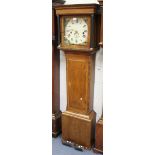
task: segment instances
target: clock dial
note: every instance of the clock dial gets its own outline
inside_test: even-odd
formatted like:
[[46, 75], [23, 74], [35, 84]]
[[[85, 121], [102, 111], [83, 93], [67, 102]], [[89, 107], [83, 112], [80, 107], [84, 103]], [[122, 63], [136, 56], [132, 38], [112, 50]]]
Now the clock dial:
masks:
[[64, 21], [64, 28], [65, 32], [64, 39], [65, 44], [74, 45], [85, 45], [87, 44], [88, 36], [88, 20], [89, 19], [80, 17], [76, 18], [70, 17], [66, 17]]

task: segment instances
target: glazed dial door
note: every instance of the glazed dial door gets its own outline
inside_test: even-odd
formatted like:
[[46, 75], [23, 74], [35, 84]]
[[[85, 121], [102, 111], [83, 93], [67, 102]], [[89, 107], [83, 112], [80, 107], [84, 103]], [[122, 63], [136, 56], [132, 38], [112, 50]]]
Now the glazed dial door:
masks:
[[86, 45], [88, 41], [88, 19], [84, 17], [66, 17], [64, 21], [64, 32], [65, 30], [64, 37], [64, 43], [70, 45]]

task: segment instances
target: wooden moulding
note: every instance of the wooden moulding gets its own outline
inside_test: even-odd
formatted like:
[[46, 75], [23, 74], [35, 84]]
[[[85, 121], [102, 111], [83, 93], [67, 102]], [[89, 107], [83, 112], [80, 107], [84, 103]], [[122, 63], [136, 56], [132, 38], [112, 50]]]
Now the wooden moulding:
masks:
[[74, 4], [72, 5], [61, 5], [56, 7], [56, 14], [59, 15], [71, 15], [75, 14], [73, 15], [77, 14], [75, 15], [80, 14], [91, 14], [95, 13], [98, 5], [96, 4], [88, 4], [90, 5], [86, 4], [81, 4], [83, 5], [79, 4]]
[[97, 52], [98, 49], [99, 51], [99, 47], [95, 48], [91, 48], [85, 49], [87, 48], [73, 48], [61, 47], [60, 44], [57, 48], [60, 50], [62, 50], [69, 53], [69, 51], [75, 51], [76, 52], [77, 50], [77, 53], [84, 53], [82, 54], [86, 53], [93, 54]]
[[102, 0], [98, 0], [99, 2], [99, 6], [97, 10], [97, 23], [98, 27], [97, 31], [98, 45], [103, 48], [103, 1]]
[[103, 119], [102, 116], [96, 124], [96, 128], [95, 139], [95, 148], [93, 149], [95, 153], [99, 153], [103, 154]]

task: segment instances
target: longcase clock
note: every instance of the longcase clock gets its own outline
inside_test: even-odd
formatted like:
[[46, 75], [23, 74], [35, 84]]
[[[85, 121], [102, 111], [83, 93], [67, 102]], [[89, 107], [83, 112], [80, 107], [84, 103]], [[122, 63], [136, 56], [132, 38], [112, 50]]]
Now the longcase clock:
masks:
[[62, 143], [72, 146], [78, 149], [85, 148], [90, 149], [94, 141], [95, 132], [96, 114], [93, 110], [94, 83], [94, 79], [95, 73], [94, 74], [95, 62], [95, 54], [98, 48], [97, 43], [97, 36], [96, 13], [98, 5], [96, 4], [85, 5], [79, 4], [81, 5], [65, 5], [56, 7], [56, 11], [58, 26], [58, 31], [59, 37], [58, 42], [58, 49], [63, 50], [65, 53], [66, 60], [67, 92], [67, 106], [66, 111], [62, 113]]

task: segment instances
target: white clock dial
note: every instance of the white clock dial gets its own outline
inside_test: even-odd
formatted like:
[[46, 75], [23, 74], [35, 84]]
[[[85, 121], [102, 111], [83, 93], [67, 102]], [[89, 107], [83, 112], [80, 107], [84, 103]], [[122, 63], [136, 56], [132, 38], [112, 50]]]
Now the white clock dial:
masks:
[[87, 18], [77, 17], [79, 18], [65, 18], [65, 32], [64, 41], [66, 44], [79, 45], [77, 44], [82, 45], [83, 45], [87, 44], [88, 36], [88, 29]]

